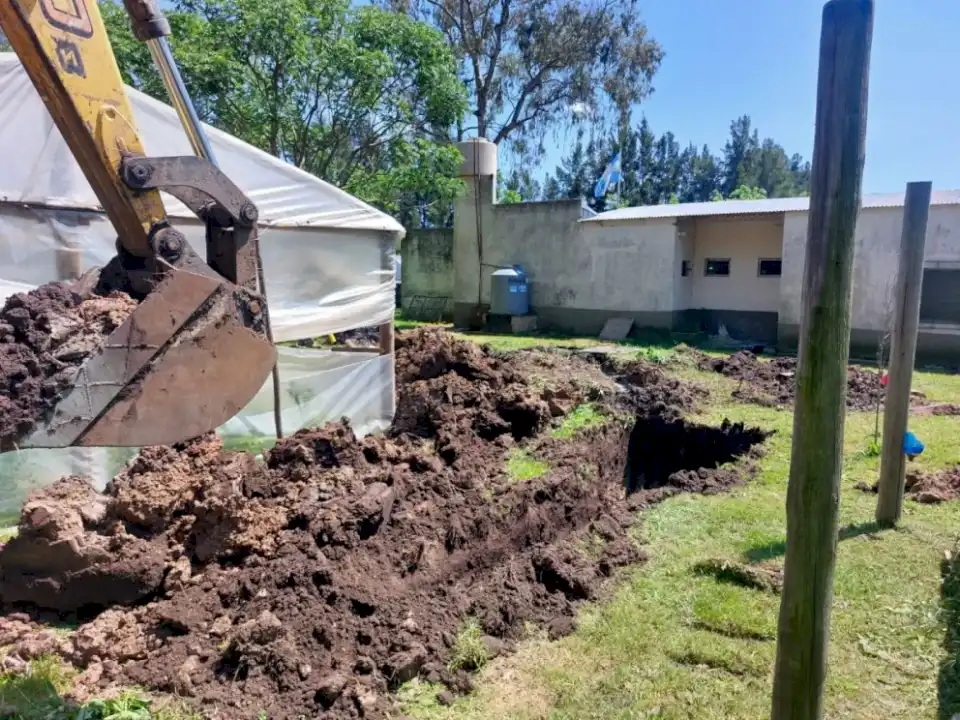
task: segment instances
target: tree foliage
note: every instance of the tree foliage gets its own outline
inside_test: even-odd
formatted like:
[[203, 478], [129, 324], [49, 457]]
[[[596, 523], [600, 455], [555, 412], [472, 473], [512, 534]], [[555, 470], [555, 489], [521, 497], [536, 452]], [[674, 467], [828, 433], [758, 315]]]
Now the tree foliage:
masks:
[[[457, 64], [441, 33], [406, 16], [371, 6], [354, 7], [346, 0], [172, 0], [167, 12], [173, 29], [171, 44], [201, 118], [217, 127], [385, 209], [411, 225], [430, 223], [433, 211], [443, 214], [460, 186], [455, 177], [461, 160], [456, 148], [436, 137], [447, 137], [466, 107], [466, 94], [457, 77]], [[132, 37], [124, 10], [112, 0], [101, 0], [101, 6], [125, 81], [151, 95], [166, 100], [166, 93], [145, 46]]]
[[507, 143], [522, 154], [537, 154], [547, 131], [567, 123], [585, 121], [595, 125], [611, 118], [619, 120], [628, 116], [631, 107], [651, 93], [651, 83], [664, 54], [640, 19], [636, 0], [380, 0], [438, 28], [458, 54], [460, 77], [469, 91], [471, 120], [457, 127], [457, 140], [469, 135], [482, 136], [498, 144]]
[[781, 146], [769, 138], [761, 141], [748, 116], [743, 116], [731, 123], [730, 136], [721, 155], [714, 155], [708, 147], [689, 144], [683, 149], [671, 131], [656, 136], [645, 117], [636, 128], [623, 127], [618, 136], [585, 141], [581, 132], [572, 148], [544, 183], [543, 195], [548, 199], [567, 197], [587, 197], [591, 206], [598, 211], [613, 208], [614, 195], [598, 200], [591, 197], [594, 184], [616, 151], [621, 153], [622, 180], [620, 187], [620, 203], [632, 206], [684, 202], [702, 202], [729, 199], [755, 199], [803, 195], [809, 192], [810, 164], [797, 154], [789, 156]]

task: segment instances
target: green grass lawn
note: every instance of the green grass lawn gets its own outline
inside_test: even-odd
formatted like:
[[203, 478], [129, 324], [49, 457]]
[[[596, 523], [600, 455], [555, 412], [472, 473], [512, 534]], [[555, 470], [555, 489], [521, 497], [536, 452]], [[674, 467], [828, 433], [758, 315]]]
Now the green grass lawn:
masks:
[[[494, 718], [569, 720], [629, 718], [723, 719], [768, 717], [779, 598], [773, 594], [729, 584], [693, 571], [704, 560], [781, 563], [784, 550], [784, 503], [789, 464], [792, 413], [729, 402], [730, 381], [686, 367], [679, 373], [712, 387], [714, 403], [697, 419], [718, 424], [724, 417], [775, 429], [756, 480], [726, 496], [679, 496], [646, 513], [639, 532], [652, 559], [625, 575], [611, 600], [584, 608], [577, 633], [557, 643], [535, 638], [522, 643], [516, 655], [494, 661], [481, 672], [475, 693], [443, 708], [434, 701], [437, 688], [414, 682], [403, 689], [406, 713], [421, 720], [460, 720]], [[847, 417], [839, 547], [826, 701], [829, 718], [937, 718], [947, 720], [960, 711], [960, 669], [944, 646], [946, 613], [941, 606], [940, 561], [960, 536], [960, 502], [926, 507], [908, 501], [901, 530], [880, 532], [873, 524], [875, 497], [854, 489], [855, 482], [875, 482], [880, 460], [867, 451], [875, 431], [873, 413], [850, 413]], [[928, 445], [914, 466], [931, 470], [960, 461], [960, 418], [924, 417], [911, 420], [911, 427]], [[960, 377], [919, 372], [914, 386], [938, 401], [960, 401]], [[960, 618], [960, 598], [951, 612]]]
[[398, 311], [395, 320], [395, 327], [398, 332], [423, 327], [435, 327], [450, 331], [456, 336], [483, 345], [488, 345], [500, 351], [518, 350], [539, 347], [584, 348], [602, 346], [618, 346], [635, 348], [650, 355], [653, 360], [668, 357], [662, 352], [677, 345], [682, 339], [691, 344], [702, 338], [697, 335], [690, 335], [683, 338], [672, 336], [665, 331], [651, 330], [642, 332], [640, 336], [619, 342], [602, 341], [595, 337], [579, 337], [543, 332], [511, 335], [476, 332], [453, 332], [452, 324], [423, 322], [404, 318], [402, 311]]

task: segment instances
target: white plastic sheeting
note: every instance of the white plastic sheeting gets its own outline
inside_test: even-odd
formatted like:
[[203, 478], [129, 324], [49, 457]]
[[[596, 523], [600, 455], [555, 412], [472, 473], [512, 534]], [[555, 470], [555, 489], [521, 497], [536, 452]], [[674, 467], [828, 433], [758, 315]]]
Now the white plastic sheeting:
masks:
[[[393, 239], [384, 233], [356, 230], [348, 232], [315, 228], [263, 228], [261, 238], [261, 252], [275, 340], [279, 342], [319, 336], [358, 327], [377, 325], [389, 320], [394, 313], [395, 293], [394, 274], [391, 268], [393, 261]], [[0, 303], [14, 292], [21, 292], [57, 279], [55, 249], [69, 247], [80, 251], [83, 269], [104, 265], [115, 253], [115, 231], [105, 215], [93, 212], [0, 205]], [[204, 230], [199, 223], [179, 222], [177, 226], [202, 258], [205, 254]]]
[[[0, 201], [56, 207], [98, 210], [101, 206], [19, 61], [13, 53], [0, 53], [0, 147], [4, 161], [0, 166]], [[401, 235], [403, 227], [394, 219], [333, 186], [317, 178], [212, 127], [204, 126], [219, 165], [226, 175], [241, 188], [258, 207], [261, 223], [269, 226], [296, 227], [311, 226], [385, 231]], [[135, 115], [131, 120], [140, 132], [147, 154], [155, 157], [193, 154], [175, 111], [171, 107], [131, 88], [126, 88]], [[166, 200], [167, 211], [174, 217], [191, 217], [189, 210], [169, 196]]]
[[[278, 351], [281, 382], [281, 411], [284, 430], [288, 434], [302, 427], [317, 426], [347, 416], [358, 435], [384, 430], [393, 418], [393, 358], [372, 353], [343, 352], [281, 347]], [[0, 455], [0, 527], [11, 523], [31, 490], [46, 486], [67, 475], [89, 476], [100, 490], [137, 451], [130, 448], [69, 448], [65, 449], [32, 449]], [[274, 437], [272, 383], [268, 381], [246, 408], [219, 430], [227, 443], [261, 437], [265, 440]]]
[[[285, 433], [304, 427], [313, 427], [347, 416], [356, 434], [364, 435], [385, 429], [392, 419], [393, 370], [392, 356], [381, 356], [376, 353], [344, 352], [281, 347], [279, 351], [280, 361], [282, 425]], [[272, 383], [268, 382], [241, 413], [226, 423], [219, 431], [226, 437], [235, 436], [275, 437]]]

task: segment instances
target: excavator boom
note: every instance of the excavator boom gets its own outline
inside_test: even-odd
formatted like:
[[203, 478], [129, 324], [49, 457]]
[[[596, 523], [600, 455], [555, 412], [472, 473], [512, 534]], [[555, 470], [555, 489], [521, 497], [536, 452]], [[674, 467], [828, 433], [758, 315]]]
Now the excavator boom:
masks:
[[96, 0], [11, 0], [0, 3], [0, 25], [18, 56], [117, 232], [123, 246], [136, 256], [149, 257], [152, 253], [147, 240], [151, 228], [166, 221], [166, 215], [159, 193], [155, 191], [135, 193], [123, 183], [118, 171], [123, 154], [144, 155], [144, 149], [133, 123], [132, 111]]
[[[193, 147], [207, 157], [147, 158], [96, 0], [0, 0], [0, 27], [20, 59], [118, 234], [117, 255], [103, 270], [76, 287], [85, 292], [125, 291], [140, 302], [136, 309], [80, 367], [74, 386], [61, 394], [53, 410], [16, 443], [18, 447], [139, 446], [179, 442], [215, 429], [239, 411], [257, 393], [276, 362], [260, 280], [256, 207], [214, 165], [195, 115], [187, 128]], [[124, 0], [137, 37], [162, 54], [164, 79], [179, 77], [164, 39], [170, 29], [154, 0]], [[168, 222], [159, 191], [176, 196], [206, 223], [206, 262]], [[181, 114], [193, 108], [181, 87], [174, 102]]]

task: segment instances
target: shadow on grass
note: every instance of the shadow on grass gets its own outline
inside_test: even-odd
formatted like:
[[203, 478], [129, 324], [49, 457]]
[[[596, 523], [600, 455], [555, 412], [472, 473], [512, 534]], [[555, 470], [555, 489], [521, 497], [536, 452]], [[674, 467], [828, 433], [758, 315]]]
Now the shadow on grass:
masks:
[[946, 653], [940, 667], [938, 687], [939, 720], [951, 720], [960, 710], [960, 561], [955, 552], [941, 562], [941, 601], [942, 617], [945, 625], [944, 648]]
[[[748, 549], [744, 554], [745, 560], [752, 563], [757, 563], [782, 557], [785, 553], [786, 541], [777, 541]], [[874, 521], [862, 523], [854, 523], [841, 527], [838, 533], [838, 539], [841, 541], [863, 536], [873, 536], [881, 531], [880, 526]]]

